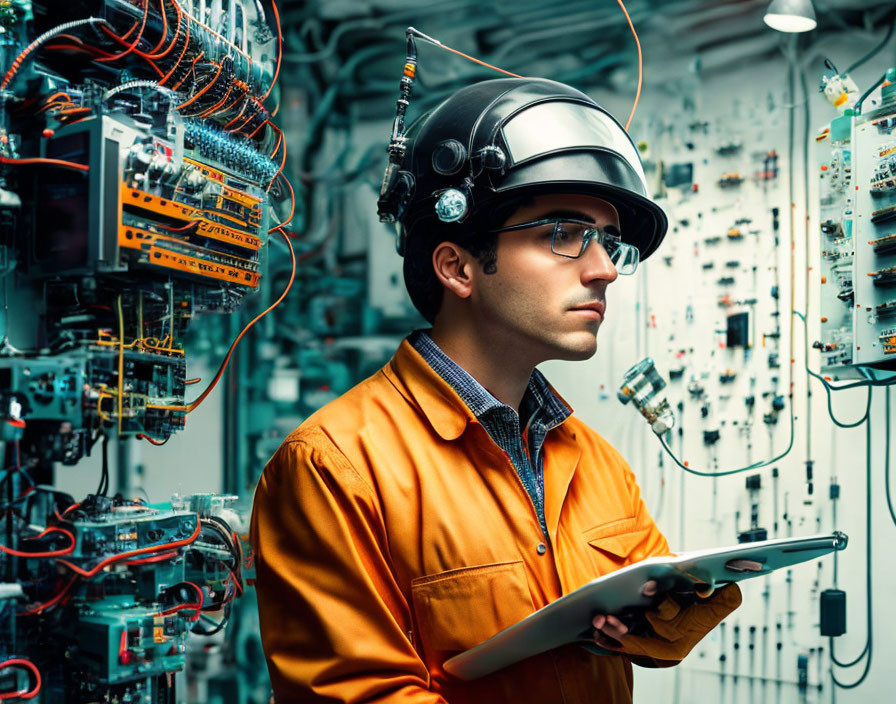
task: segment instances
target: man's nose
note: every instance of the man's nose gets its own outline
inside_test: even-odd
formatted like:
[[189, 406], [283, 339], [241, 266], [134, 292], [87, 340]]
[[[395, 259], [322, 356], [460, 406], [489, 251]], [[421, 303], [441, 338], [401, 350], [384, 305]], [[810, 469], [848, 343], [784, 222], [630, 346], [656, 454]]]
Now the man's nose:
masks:
[[611, 283], [619, 276], [615, 266], [603, 246], [595, 240], [591, 240], [580, 257], [582, 264], [582, 279], [584, 283], [596, 280], [601, 280]]

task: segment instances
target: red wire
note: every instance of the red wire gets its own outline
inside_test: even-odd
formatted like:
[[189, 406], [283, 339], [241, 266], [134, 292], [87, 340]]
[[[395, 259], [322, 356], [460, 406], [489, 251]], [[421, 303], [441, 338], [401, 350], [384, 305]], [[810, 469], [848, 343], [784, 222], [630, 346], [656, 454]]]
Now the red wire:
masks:
[[186, 25], [186, 29], [184, 46], [177, 60], [167, 74], [159, 80], [159, 85], [164, 86], [167, 81], [178, 67], [184, 56], [189, 45], [190, 31], [190, 23], [188, 19]]
[[10, 555], [29, 558], [36, 558], [55, 557], [63, 555], [71, 554], [74, 550], [76, 543], [75, 536], [69, 531], [63, 528], [55, 526], [50, 526], [31, 539], [38, 539], [51, 532], [61, 532], [68, 536], [71, 540], [71, 544], [64, 549], [45, 552], [31, 552], [16, 550], [0, 544], [0, 551]]
[[252, 103], [256, 105], [256, 110], [248, 117], [237, 127], [228, 130], [225, 125], [225, 131], [232, 132], [238, 132], [256, 117], [263, 108], [260, 103], [258, 103], [257, 99], [252, 99]]
[[128, 45], [127, 49], [119, 54], [97, 59], [98, 62], [105, 62], [117, 60], [129, 54], [135, 50], [141, 39], [149, 14], [149, 0], [145, 0], [143, 19], [136, 38], [132, 44]]
[[191, 619], [193, 621], [200, 619], [201, 610], [204, 600], [204, 593], [195, 583], [187, 581], [185, 583], [187, 584], [195, 589], [199, 597], [198, 602], [194, 602], [178, 605], [162, 611], [159, 613], [162, 615], [167, 615], [188, 609], [194, 609], [197, 611]]
[[177, 551], [171, 551], [148, 557], [125, 561], [124, 564], [131, 566], [135, 565], [148, 564], [159, 562], [177, 557]]
[[153, 445], [157, 446], [161, 446], [165, 444], [167, 440], [162, 441], [155, 439], [144, 433], [137, 433], [135, 437], [138, 439], [143, 439], [149, 441]]
[[64, 586], [52, 599], [29, 610], [17, 614], [18, 616], [22, 616], [38, 614], [59, 602], [68, 592], [77, 579], [77, 576], [73, 576]]
[[236, 577], [235, 573], [231, 570], [230, 575], [234, 585], [238, 591], [242, 594], [244, 593], [244, 589], [240, 583], [240, 579]]
[[157, 552], [177, 547], [194, 542], [199, 535], [201, 523], [197, 522], [195, 531], [188, 537], [184, 539], [157, 546], [151, 546], [111, 556], [103, 560], [99, 563], [89, 570], [85, 570], [78, 566], [66, 560], [57, 559], [57, 562], [64, 565], [83, 577], [90, 578], [97, 574], [104, 567], [108, 565], [135, 555]]
[[223, 62], [218, 64], [218, 69], [213, 78], [197, 93], [183, 103], [176, 106], [178, 110], [188, 106], [197, 100], [209, 90], [215, 84], [216, 84], [223, 70]]
[[641, 47], [639, 39], [629, 15], [622, 0], [617, 0], [625, 16], [635, 40], [638, 54], [638, 85], [635, 100], [630, 114], [624, 129], [628, 130], [636, 110], [641, 95], [643, 76], [643, 60]]
[[244, 89], [242, 93], [231, 103], [225, 107], [220, 110], [225, 113], [231, 110], [242, 100], [246, 97], [247, 91]]
[[232, 123], [239, 119], [250, 103], [252, 101], [245, 100], [242, 107], [235, 117], [231, 119], [228, 123], [225, 124], [223, 128], [225, 131], [229, 131], [228, 129]]
[[[162, 20], [162, 32], [158, 44], [150, 50], [147, 54], [158, 51], [161, 47], [167, 37], [168, 32], [167, 15], [165, 7], [165, 0], [159, 0], [161, 18]], [[149, 5], [149, 0], [146, 0], [147, 6]]]
[[34, 676], [34, 687], [30, 690], [21, 690], [13, 692], [8, 692], [0, 693], [0, 700], [13, 699], [13, 698], [30, 699], [35, 697], [40, 692], [42, 685], [42, 681], [40, 673], [36, 666], [31, 661], [21, 658], [11, 658], [0, 663], [0, 670], [10, 667], [20, 667], [28, 670]]
[[233, 90], [233, 85], [229, 85], [227, 89], [223, 98], [212, 106], [207, 110], [197, 115], [196, 117], [201, 118], [207, 117], [219, 110], [229, 97]]
[[191, 67], [188, 71], [173, 87], [174, 90], [178, 90], [185, 80], [190, 73], [192, 73], [195, 80], [195, 66], [198, 61], [204, 56], [204, 50], [201, 50], [199, 54], [193, 58], [191, 63]]
[[80, 164], [73, 162], [56, 159], [42, 158], [18, 158], [0, 157], [0, 163], [12, 165], [43, 164], [52, 165], [79, 170], [87, 173], [90, 169], [89, 165]]
[[271, 124], [269, 120], [265, 120], [258, 127], [257, 126], [253, 132], [248, 135], [249, 138], [253, 138], [258, 131], [264, 127], [269, 124]]
[[291, 207], [289, 215], [284, 221], [273, 227], [269, 230], [269, 234], [285, 226], [290, 223], [294, 215], [296, 203], [295, 196], [293, 188], [288, 180], [288, 179], [283, 178], [290, 192], [291, 202]]
[[187, 412], [191, 412], [200, 405], [216, 385], [223, 374], [236, 347], [241, 339], [254, 325], [258, 321], [279, 305], [287, 295], [293, 283], [296, 271], [296, 260], [295, 253], [288, 235], [281, 229], [283, 225], [275, 227], [271, 231], [278, 230], [285, 240], [290, 252], [292, 268], [289, 280], [279, 298], [266, 309], [247, 324], [232, 343], [217, 373], [209, 385], [197, 399], [184, 408]]
[[267, 90], [261, 98], [262, 102], [268, 97], [277, 81], [280, 69], [282, 54], [282, 32], [280, 18], [276, 0], [271, 0], [276, 21], [278, 41], [278, 52], [275, 73], [271, 83]]
[[[152, 59], [157, 59], [162, 58], [168, 54], [175, 46], [180, 33], [181, 23], [183, 16], [183, 14], [177, 2], [175, 2], [174, 5], [177, 15], [177, 24], [175, 32], [171, 42], [167, 48], [162, 52], [157, 54], [152, 52], [156, 50], [152, 50], [146, 55]], [[164, 5], [164, 0], [162, 0], [162, 1]]]

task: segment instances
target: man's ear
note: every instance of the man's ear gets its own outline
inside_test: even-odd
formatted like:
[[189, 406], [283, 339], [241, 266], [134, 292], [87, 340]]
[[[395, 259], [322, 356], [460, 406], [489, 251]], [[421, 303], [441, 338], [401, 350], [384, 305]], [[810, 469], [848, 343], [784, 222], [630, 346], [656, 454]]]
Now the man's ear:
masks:
[[475, 275], [472, 257], [467, 251], [455, 243], [451, 242], [441, 242], [435, 249], [432, 256], [432, 262], [435, 274], [443, 286], [460, 298], [468, 298], [472, 292], [472, 282]]

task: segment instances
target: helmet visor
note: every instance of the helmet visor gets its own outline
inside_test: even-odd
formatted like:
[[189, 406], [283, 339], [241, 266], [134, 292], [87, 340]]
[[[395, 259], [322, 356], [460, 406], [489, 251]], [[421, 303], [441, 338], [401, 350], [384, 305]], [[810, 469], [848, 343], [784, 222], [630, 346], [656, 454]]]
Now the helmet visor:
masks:
[[503, 125], [502, 134], [511, 165], [515, 166], [535, 158], [563, 151], [598, 150], [616, 152], [630, 165], [643, 186], [643, 195], [647, 192], [645, 177], [638, 153], [627, 133], [612, 117], [600, 110], [581, 103], [558, 101], [549, 101], [533, 105], [513, 115]]

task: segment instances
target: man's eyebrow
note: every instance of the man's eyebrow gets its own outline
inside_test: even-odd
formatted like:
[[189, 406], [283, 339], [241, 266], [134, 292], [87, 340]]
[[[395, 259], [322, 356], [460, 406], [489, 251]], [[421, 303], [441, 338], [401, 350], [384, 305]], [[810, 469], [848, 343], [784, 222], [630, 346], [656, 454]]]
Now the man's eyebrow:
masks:
[[595, 223], [594, 218], [587, 214], [580, 211], [557, 209], [539, 216], [537, 219], [541, 220], [556, 219], [564, 219], [579, 220], [591, 223]]

